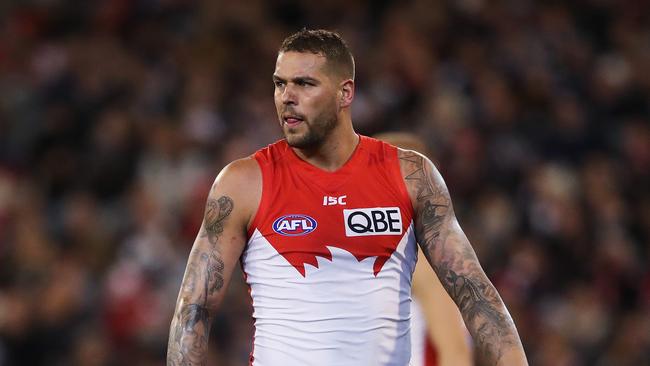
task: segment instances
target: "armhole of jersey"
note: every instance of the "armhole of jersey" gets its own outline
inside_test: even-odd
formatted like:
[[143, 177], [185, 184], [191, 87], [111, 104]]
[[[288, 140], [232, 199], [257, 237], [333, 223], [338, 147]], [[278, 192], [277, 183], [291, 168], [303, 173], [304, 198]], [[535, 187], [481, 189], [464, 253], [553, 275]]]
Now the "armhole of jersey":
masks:
[[255, 153], [254, 157], [260, 168], [262, 177], [262, 191], [260, 201], [257, 209], [250, 224], [250, 226], [247, 231], [247, 238], [250, 239], [255, 229], [259, 227], [260, 222], [259, 222], [262, 216], [266, 210], [267, 201], [269, 195], [267, 191], [270, 186], [268, 183], [268, 174], [265, 165], [269, 163], [264, 161]]
[[397, 184], [402, 195], [407, 201], [407, 205], [410, 209], [410, 216], [412, 220], [415, 216], [415, 209], [407, 188], [406, 184], [405, 179], [402, 174], [400, 161], [399, 156], [399, 151], [397, 147], [391, 145], [387, 145], [388, 151], [388, 156], [395, 161], [394, 163], [389, 165], [392, 167], [393, 174], [393, 178], [397, 181]]

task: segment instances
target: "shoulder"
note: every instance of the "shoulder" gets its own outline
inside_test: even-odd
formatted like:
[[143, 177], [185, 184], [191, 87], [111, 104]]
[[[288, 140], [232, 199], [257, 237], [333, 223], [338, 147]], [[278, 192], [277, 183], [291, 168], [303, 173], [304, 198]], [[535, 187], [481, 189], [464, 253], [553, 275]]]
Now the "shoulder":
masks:
[[379, 163], [387, 163], [394, 164], [397, 159], [398, 161], [397, 147], [389, 141], [388, 142], [383, 140], [372, 137], [361, 135], [359, 135], [361, 140], [361, 149], [373, 159]]
[[406, 149], [397, 147], [397, 155], [404, 178], [408, 180], [407, 178], [415, 173], [420, 173], [424, 174], [425, 168], [428, 166], [435, 169], [432, 162], [424, 155], [414, 150]]
[[397, 153], [403, 178], [414, 207], [417, 207], [426, 201], [433, 200], [441, 200], [450, 203], [449, 194], [446, 185], [442, 176], [436, 167], [428, 157], [416, 151], [407, 149], [397, 148]]
[[272, 163], [284, 157], [289, 151], [289, 147], [286, 140], [282, 139], [275, 142], [260, 149], [253, 154], [250, 158], [257, 161], [259, 165], [264, 165]]
[[256, 210], [261, 198], [262, 184], [262, 175], [259, 165], [253, 156], [249, 156], [232, 162], [225, 166], [217, 176], [213, 184], [209, 195], [209, 199], [220, 199], [224, 197], [234, 205], [234, 214], [240, 217], [243, 221], [248, 222]]
[[244, 184], [244, 185], [253, 183], [254, 184], [256, 180], [261, 180], [261, 174], [260, 167], [254, 156], [249, 156], [244, 158], [235, 160], [225, 166], [217, 176], [215, 182], [229, 183], [239, 185]]
[[377, 152], [386, 151], [393, 151], [397, 148], [393, 144], [384, 140], [378, 139], [377, 138], [363, 135], [358, 135], [361, 140], [362, 146], [366, 149]]

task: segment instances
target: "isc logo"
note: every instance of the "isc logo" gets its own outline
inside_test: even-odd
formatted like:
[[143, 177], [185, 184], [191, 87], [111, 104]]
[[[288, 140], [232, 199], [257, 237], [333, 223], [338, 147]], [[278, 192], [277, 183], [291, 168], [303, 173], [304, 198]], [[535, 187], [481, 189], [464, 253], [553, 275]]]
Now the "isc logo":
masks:
[[323, 206], [346, 205], [347, 204], [346, 199], [347, 199], [347, 195], [343, 195], [341, 196], [324, 196], [323, 199]]
[[316, 220], [306, 215], [292, 214], [283, 216], [275, 220], [273, 224], [273, 230], [281, 235], [290, 236], [299, 236], [308, 234], [315, 230], [317, 226]]
[[399, 207], [379, 207], [377, 208], [369, 208], [347, 209], [343, 209], [344, 215], [346, 236], [350, 237], [359, 236], [388, 235], [402, 235], [402, 229], [401, 213]]

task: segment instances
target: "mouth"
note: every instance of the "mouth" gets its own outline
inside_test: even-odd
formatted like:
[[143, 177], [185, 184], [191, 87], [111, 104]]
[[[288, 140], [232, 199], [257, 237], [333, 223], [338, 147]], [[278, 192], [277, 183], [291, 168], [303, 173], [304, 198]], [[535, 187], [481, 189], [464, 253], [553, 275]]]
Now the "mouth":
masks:
[[290, 114], [286, 114], [282, 116], [282, 120], [287, 126], [292, 127], [296, 126], [303, 122], [304, 118], [298, 115]]

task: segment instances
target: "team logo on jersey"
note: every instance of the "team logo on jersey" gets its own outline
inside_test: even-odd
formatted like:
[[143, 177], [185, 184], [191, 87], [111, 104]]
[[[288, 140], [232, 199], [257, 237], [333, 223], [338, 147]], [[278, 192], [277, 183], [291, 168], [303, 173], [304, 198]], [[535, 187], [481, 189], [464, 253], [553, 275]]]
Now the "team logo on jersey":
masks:
[[346, 236], [350, 237], [363, 236], [386, 235], [402, 235], [402, 224], [401, 213], [399, 207], [378, 207], [374, 208], [343, 209], [344, 216]]
[[308, 234], [314, 231], [317, 226], [316, 220], [309, 216], [298, 214], [291, 214], [280, 217], [273, 222], [273, 229], [276, 233], [287, 236], [300, 236]]

